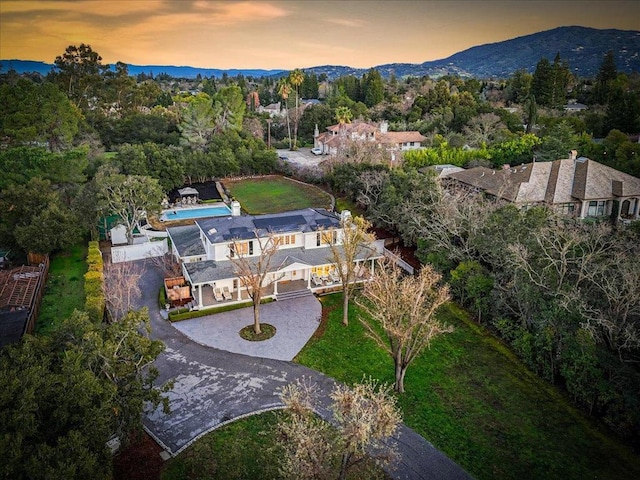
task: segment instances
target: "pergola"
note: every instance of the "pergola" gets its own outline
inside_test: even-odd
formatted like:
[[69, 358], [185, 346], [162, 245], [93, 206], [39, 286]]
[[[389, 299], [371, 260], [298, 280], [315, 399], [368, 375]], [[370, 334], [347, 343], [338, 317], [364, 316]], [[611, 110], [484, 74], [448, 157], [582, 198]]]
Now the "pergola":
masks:
[[9, 271], [0, 271], [0, 308], [5, 307], [23, 307], [31, 308], [36, 294], [36, 289], [40, 278], [43, 272], [38, 266], [26, 266], [24, 265]]

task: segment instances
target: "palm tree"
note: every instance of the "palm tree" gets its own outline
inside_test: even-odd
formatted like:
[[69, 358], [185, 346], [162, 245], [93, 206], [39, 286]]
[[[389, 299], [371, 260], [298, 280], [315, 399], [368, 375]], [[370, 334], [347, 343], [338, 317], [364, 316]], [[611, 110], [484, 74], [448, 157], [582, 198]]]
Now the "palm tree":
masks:
[[340, 125], [340, 149], [342, 150], [344, 146], [344, 138], [346, 129], [344, 124], [351, 123], [353, 116], [351, 109], [345, 106], [338, 106], [335, 111], [335, 116]]
[[338, 106], [335, 111], [335, 116], [341, 127], [347, 123], [351, 123], [352, 117], [353, 119], [353, 114], [350, 108], [345, 106]]
[[294, 133], [293, 150], [297, 149], [297, 133], [300, 114], [299, 109], [299, 86], [303, 83], [304, 79], [304, 75], [300, 69], [295, 69], [289, 73], [289, 82], [295, 89], [295, 96], [296, 104], [294, 120]]
[[292, 149], [291, 136], [291, 130], [289, 120], [289, 115], [287, 106], [287, 102], [291, 89], [289, 84], [286, 79], [281, 79], [278, 85], [278, 93], [281, 97], [283, 101], [285, 108], [285, 112], [286, 116], [288, 133], [289, 143], [289, 148]]

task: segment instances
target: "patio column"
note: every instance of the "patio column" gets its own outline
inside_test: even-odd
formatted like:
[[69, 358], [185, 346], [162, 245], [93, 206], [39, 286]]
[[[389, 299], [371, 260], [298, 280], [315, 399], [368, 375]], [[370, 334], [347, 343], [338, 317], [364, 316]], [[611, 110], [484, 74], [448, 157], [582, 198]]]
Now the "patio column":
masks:
[[371, 272], [370, 277], [371, 279], [374, 275], [375, 263], [375, 259], [371, 259]]
[[277, 295], [278, 293], [277, 289], [278, 281], [276, 280], [274, 280], [273, 285], [273, 295]]
[[310, 289], [311, 287], [311, 269], [307, 269], [306, 273], [307, 277], [307, 288]]
[[198, 304], [200, 308], [203, 306], [202, 296], [202, 292], [203, 286], [204, 285], [200, 284], [198, 290], [198, 300], [199, 298]]

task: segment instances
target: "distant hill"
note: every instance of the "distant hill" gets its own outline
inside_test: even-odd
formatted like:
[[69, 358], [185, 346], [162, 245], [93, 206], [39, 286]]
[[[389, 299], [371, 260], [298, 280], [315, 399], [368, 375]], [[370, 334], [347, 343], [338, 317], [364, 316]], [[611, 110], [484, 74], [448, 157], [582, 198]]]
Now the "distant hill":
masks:
[[[627, 73], [640, 72], [640, 32], [611, 29], [604, 30], [575, 26], [557, 28], [500, 42], [473, 47], [444, 59], [416, 64], [398, 63], [375, 66], [384, 78], [394, 74], [399, 78], [410, 76], [426, 76], [437, 77], [448, 74], [454, 74], [479, 78], [506, 77], [521, 68], [533, 73], [539, 60], [544, 56], [552, 62], [558, 52], [563, 61], [567, 62], [571, 71], [577, 76], [595, 76], [606, 53], [611, 49], [615, 52], [618, 71]], [[319, 74], [326, 73], [330, 79], [349, 74], [360, 76], [368, 70], [341, 66], [321, 66], [304, 70]]]
[[[504, 78], [521, 68], [533, 72], [538, 61], [544, 56], [552, 62], [556, 53], [560, 53], [561, 59], [566, 62], [573, 73], [579, 76], [595, 76], [605, 54], [611, 49], [615, 52], [618, 71], [627, 73], [640, 72], [640, 32], [611, 29], [604, 30], [575, 26], [557, 28], [500, 42], [473, 47], [444, 59], [417, 64], [397, 63], [374, 66], [385, 77], [395, 74], [399, 78], [410, 76], [426, 76], [437, 77], [448, 74], [486, 78], [495, 77]], [[142, 73], [157, 75], [163, 73], [180, 78], [193, 78], [199, 75], [220, 78], [225, 72], [230, 76], [241, 74], [245, 76], [281, 76], [286, 70], [239, 69], [224, 70], [181, 66], [150, 66], [129, 65], [129, 71], [133, 76]], [[20, 73], [35, 71], [45, 75], [55, 66], [41, 62], [15, 60], [0, 60], [1, 72], [13, 69]], [[303, 69], [320, 75], [324, 73], [331, 79], [350, 74], [360, 76], [368, 70], [344, 66], [326, 65]]]
[[[286, 72], [286, 70], [244, 69], [227, 69], [229, 70], [192, 67], [188, 66], [143, 65], [128, 65], [130, 75], [137, 75], [141, 73], [156, 75], [164, 73], [176, 78], [195, 78], [199, 74], [203, 77], [212, 77], [221, 78], [225, 72], [230, 76], [236, 76], [239, 74], [246, 76], [260, 77], [265, 76], [273, 76]], [[12, 69], [19, 73], [37, 72], [43, 75], [47, 75], [56, 66], [43, 62], [11, 59], [9, 60], [0, 60], [1, 72], [5, 72]]]

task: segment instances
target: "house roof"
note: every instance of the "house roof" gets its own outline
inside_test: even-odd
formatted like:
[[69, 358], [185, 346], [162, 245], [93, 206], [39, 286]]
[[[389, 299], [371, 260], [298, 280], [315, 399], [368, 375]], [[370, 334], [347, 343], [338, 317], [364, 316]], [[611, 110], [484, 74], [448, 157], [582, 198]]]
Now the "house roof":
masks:
[[243, 216], [221, 217], [209, 218], [196, 221], [196, 225], [206, 236], [211, 243], [217, 243], [240, 239], [249, 239], [267, 236], [274, 233], [279, 234], [316, 231], [322, 229], [338, 227], [340, 223], [339, 216], [324, 209], [316, 209], [309, 208], [305, 209], [273, 214], [250, 216], [252, 215]]
[[385, 144], [395, 144], [413, 142], [422, 142], [426, 140], [426, 137], [425, 137], [417, 131], [407, 131], [397, 132], [393, 131], [395, 132], [376, 133], [376, 138], [380, 143]]
[[482, 190], [515, 203], [538, 203], [545, 202], [551, 204], [568, 203], [576, 199], [583, 200], [633, 196], [640, 196], [640, 179], [585, 158], [576, 159], [563, 159], [550, 162], [536, 162], [498, 171], [482, 167], [478, 167], [449, 174], [448, 177]]
[[[283, 269], [296, 263], [311, 266], [327, 265], [333, 263], [331, 247], [326, 247], [307, 249], [302, 247], [282, 249], [275, 253], [271, 262], [273, 272]], [[192, 284], [204, 284], [237, 277], [235, 264], [230, 260], [219, 261], [207, 260], [199, 262], [185, 263], [184, 266]], [[363, 247], [356, 256], [356, 260], [362, 260], [382, 257], [377, 251], [368, 247]], [[258, 261], [259, 256], [247, 258], [251, 261]]]
[[195, 225], [190, 225], [186, 226], [183, 226], [168, 228], [167, 231], [172, 243], [176, 248], [181, 257], [196, 256], [201, 256], [206, 254], [204, 247], [200, 238], [200, 229]]
[[347, 135], [354, 133], [360, 134], [367, 133], [374, 133], [379, 130], [376, 125], [366, 122], [359, 120], [355, 120], [350, 123], [346, 123], [342, 125], [340, 123], [326, 127], [328, 131], [338, 133], [342, 128], [344, 131]]

